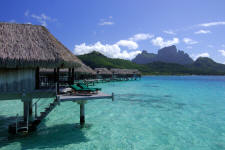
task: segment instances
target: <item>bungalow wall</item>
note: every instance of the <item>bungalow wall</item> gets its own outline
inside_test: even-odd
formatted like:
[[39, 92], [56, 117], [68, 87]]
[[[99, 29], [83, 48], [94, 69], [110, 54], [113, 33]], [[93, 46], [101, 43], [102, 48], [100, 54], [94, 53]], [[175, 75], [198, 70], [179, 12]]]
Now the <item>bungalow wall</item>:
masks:
[[35, 69], [0, 69], [0, 92], [29, 92], [34, 90], [35, 88]]

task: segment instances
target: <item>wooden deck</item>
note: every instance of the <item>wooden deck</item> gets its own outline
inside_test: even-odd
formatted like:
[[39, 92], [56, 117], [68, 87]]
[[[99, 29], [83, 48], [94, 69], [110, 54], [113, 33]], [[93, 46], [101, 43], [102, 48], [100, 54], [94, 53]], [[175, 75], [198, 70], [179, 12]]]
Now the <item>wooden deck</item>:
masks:
[[60, 102], [73, 101], [88, 100], [103, 99], [112, 99], [113, 101], [114, 97], [114, 96], [113, 92], [112, 95], [108, 95], [101, 92], [98, 92], [98, 94], [96, 94], [88, 96], [81, 96], [65, 95], [58, 95], [59, 99]]
[[26, 93], [25, 91], [24, 93], [20, 92], [0, 92], [0, 100], [21, 100], [23, 96], [27, 96], [31, 98], [51, 98], [56, 96], [56, 90], [54, 89], [39, 89], [41, 90], [36, 90]]

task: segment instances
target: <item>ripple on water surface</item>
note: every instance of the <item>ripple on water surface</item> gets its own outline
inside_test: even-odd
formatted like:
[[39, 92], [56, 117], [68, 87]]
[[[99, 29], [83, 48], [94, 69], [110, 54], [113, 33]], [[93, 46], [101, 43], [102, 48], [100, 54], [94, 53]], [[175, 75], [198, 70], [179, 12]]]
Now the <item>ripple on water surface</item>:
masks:
[[[109, 100], [98, 100], [89, 102], [85, 105], [87, 128], [80, 129], [76, 125], [79, 121], [79, 107], [76, 103], [70, 102], [63, 103], [55, 108], [39, 127], [38, 131], [26, 137], [15, 138], [13, 137], [8, 138], [7, 127], [14, 120], [17, 113], [22, 114], [22, 103], [19, 101], [0, 101], [0, 150], [31, 149], [91, 149], [113, 149], [132, 149], [145, 150], [152, 149], [163, 150], [167, 149], [192, 150], [209, 150], [213, 149], [218, 150], [225, 150], [225, 86], [225, 77], [202, 76], [172, 76], [156, 77], [152, 77], [143, 77], [141, 81], [119, 82], [99, 84], [97, 86], [102, 87], [104, 92], [109, 93], [113, 92], [116, 94], [114, 103]], [[40, 109], [43, 109], [52, 99], [48, 99], [40, 103]]]

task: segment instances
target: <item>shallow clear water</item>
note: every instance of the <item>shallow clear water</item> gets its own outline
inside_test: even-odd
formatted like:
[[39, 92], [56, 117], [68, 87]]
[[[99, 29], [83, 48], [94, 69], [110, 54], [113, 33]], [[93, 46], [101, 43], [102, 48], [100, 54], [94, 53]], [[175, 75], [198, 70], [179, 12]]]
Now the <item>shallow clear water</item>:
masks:
[[[97, 100], [88, 102], [85, 106], [86, 120], [89, 128], [80, 129], [75, 127], [75, 123], [79, 123], [79, 107], [76, 103], [70, 102], [61, 103], [61, 105], [56, 107], [39, 127], [38, 131], [27, 137], [19, 138], [7, 138], [7, 125], [12, 119], [8, 118], [16, 115], [17, 113], [22, 114], [22, 103], [19, 101], [4, 101], [0, 102], [0, 150], [31, 149], [91, 149], [89, 150], [98, 149], [104, 150], [109, 149], [128, 149], [146, 150], [150, 149], [163, 150], [225, 150], [225, 77], [213, 76], [153, 76], [151, 77], [143, 77], [141, 81], [118, 82], [98, 84], [97, 87], [102, 87], [104, 92], [109, 94], [113, 92], [116, 94], [115, 101], [105, 100]], [[42, 100], [39, 107], [44, 108], [50, 100]]]

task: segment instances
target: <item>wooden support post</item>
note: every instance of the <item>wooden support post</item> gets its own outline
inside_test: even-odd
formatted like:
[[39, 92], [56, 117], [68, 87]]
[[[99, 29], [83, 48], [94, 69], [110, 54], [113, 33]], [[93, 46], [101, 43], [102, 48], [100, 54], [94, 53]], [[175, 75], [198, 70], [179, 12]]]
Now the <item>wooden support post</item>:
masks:
[[112, 93], [112, 101], [114, 101], [114, 93]]
[[85, 123], [85, 104], [81, 102], [80, 105], [80, 124], [82, 127]]
[[35, 120], [37, 117], [37, 101], [35, 104]]
[[24, 100], [23, 103], [24, 105], [23, 110], [24, 108], [23, 113], [24, 122], [26, 122], [28, 118], [27, 118], [29, 111], [28, 113], [29, 107], [29, 101]]
[[71, 83], [72, 78], [71, 73], [71, 68], [68, 68], [68, 79], [67, 80], [70, 85]]
[[72, 73], [71, 80], [71, 84], [74, 84], [75, 75], [74, 68], [72, 68]]
[[57, 79], [56, 67], [55, 69], [54, 67], [54, 83], [56, 83]]
[[33, 103], [32, 105], [32, 98], [29, 102], [29, 120], [32, 120], [32, 114], [33, 112], [32, 107]]
[[57, 82], [56, 81], [57, 84], [57, 94], [59, 94], [59, 68], [57, 68], [56, 72], [57, 76], [56, 74], [57, 78], [56, 76]]
[[35, 79], [36, 83], [35, 81], [35, 87], [36, 89], [40, 89], [40, 71], [39, 67], [37, 67], [35, 73]]

